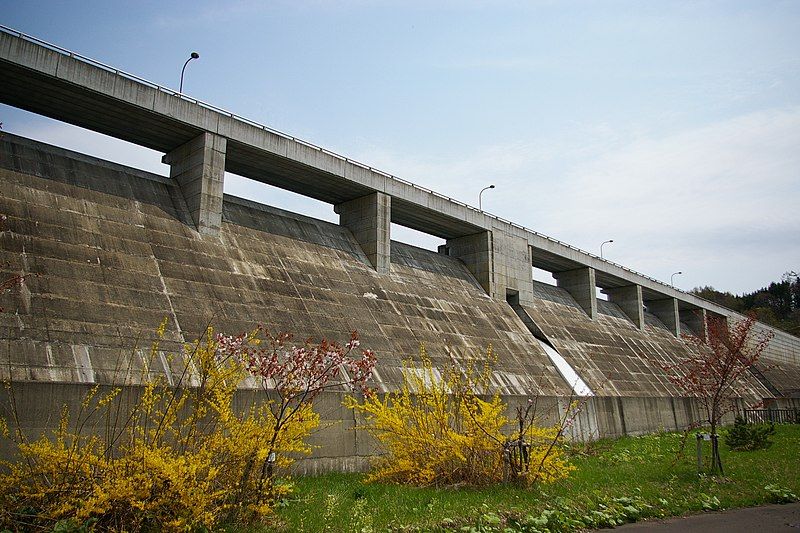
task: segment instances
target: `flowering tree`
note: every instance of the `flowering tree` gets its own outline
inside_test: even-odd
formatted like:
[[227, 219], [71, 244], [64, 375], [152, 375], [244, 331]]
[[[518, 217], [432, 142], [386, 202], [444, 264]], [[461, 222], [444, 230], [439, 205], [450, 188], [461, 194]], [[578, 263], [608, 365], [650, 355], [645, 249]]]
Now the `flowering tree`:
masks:
[[742, 385], [745, 377], [768, 345], [774, 333], [767, 330], [753, 331], [756, 320], [752, 315], [729, 324], [725, 318], [707, 315], [705, 319], [705, 336], [697, 335], [684, 335], [685, 339], [696, 348], [691, 356], [674, 364], [662, 365], [672, 383], [689, 396], [697, 398], [705, 412], [705, 422], [709, 424], [712, 437], [712, 471], [723, 472], [716, 431], [724, 415], [736, 408], [735, 399], [740, 393], [738, 385]]
[[222, 360], [232, 357], [239, 361], [250, 374], [256, 377], [267, 394], [273, 393], [277, 398], [268, 403], [272, 415], [273, 431], [265, 457], [252, 457], [242, 477], [248, 477], [252, 468], [260, 468], [258, 491], [269, 495], [275, 466], [279, 459], [276, 455], [279, 442], [296, 420], [301, 420], [310, 413], [313, 400], [323, 391], [333, 389], [357, 390], [369, 395], [372, 391], [366, 386], [376, 362], [375, 354], [369, 350], [358, 350], [360, 343], [357, 332], [352, 332], [349, 341], [343, 345], [323, 339], [318, 345], [307, 339], [302, 346], [289, 345], [292, 335], [287, 333], [272, 334], [260, 325], [254, 332], [232, 336], [218, 335], [219, 356]]

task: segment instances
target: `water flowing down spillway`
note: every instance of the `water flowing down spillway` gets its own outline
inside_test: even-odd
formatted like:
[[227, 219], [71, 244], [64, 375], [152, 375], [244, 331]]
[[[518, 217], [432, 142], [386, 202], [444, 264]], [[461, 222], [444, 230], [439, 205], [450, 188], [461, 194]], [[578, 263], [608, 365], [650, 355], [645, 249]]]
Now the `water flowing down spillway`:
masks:
[[577, 396], [594, 396], [593, 392], [572, 367], [556, 350], [547, 343], [537, 338], [537, 340], [555, 366], [572, 388], [574, 392]]

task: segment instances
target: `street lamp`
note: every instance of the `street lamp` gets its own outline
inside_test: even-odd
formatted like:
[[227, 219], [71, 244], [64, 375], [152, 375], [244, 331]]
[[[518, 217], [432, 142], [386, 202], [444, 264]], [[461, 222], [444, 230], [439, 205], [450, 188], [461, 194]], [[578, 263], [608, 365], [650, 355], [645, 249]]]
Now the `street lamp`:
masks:
[[189, 58], [188, 58], [183, 66], [181, 73], [179, 89], [179, 93], [183, 94], [182, 93], [182, 89], [184, 77], [185, 70], [189, 62], [194, 59], [199, 59], [200, 55], [196, 52], [192, 52]]
[[612, 243], [615, 241], [613, 239], [607, 240], [600, 244], [600, 254], [601, 260], [604, 256], [603, 255], [603, 246], [608, 243]]
[[671, 276], [671, 280], [670, 284], [674, 287], [674, 276], [683, 274], [682, 271], [680, 271], [673, 273]]
[[492, 184], [482, 189], [479, 194], [479, 210], [482, 211], [482, 193], [487, 190], [490, 189], [494, 189], [496, 185]]

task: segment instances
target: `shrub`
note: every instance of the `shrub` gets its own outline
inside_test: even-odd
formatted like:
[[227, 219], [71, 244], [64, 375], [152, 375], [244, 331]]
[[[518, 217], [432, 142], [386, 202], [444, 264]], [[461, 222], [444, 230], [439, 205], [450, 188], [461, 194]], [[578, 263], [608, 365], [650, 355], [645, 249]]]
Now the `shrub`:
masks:
[[[387, 453], [380, 459], [368, 479], [422, 485], [442, 485], [459, 484], [482, 485], [503, 481], [505, 468], [504, 451], [509, 440], [505, 434], [509, 420], [505, 417], [506, 406], [497, 394], [481, 399], [478, 392], [488, 390], [493, 356], [490, 346], [486, 359], [480, 368], [470, 364], [462, 370], [451, 364], [440, 372], [434, 368], [423, 346], [420, 350], [420, 359], [417, 366], [411, 361], [404, 362], [402, 387], [381, 397], [375, 395], [365, 398], [361, 403], [351, 398], [345, 404], [366, 416], [365, 428], [380, 441]], [[526, 481], [548, 482], [565, 477], [572, 468], [566, 463], [559, 445], [562, 432], [560, 426], [546, 427], [531, 425], [526, 428], [524, 436], [531, 445], [529, 455], [530, 464], [536, 466], [525, 472]]]
[[731, 450], [744, 451], [763, 449], [770, 447], [772, 443], [769, 439], [775, 432], [774, 424], [749, 424], [741, 417], [737, 416], [734, 423], [725, 436], [725, 443]]
[[[75, 418], [70, 417], [65, 406], [58, 429], [30, 442], [19, 429], [0, 424], [18, 450], [18, 461], [0, 463], [0, 527], [15, 529], [91, 526], [102, 529], [135, 531], [160, 530], [213, 529], [221, 523], [235, 520], [241, 523], [257, 521], [272, 512], [272, 501], [291, 489], [289, 484], [272, 483], [271, 468], [289, 466], [296, 455], [312, 451], [304, 440], [320, 421], [309, 402], [294, 398], [288, 417], [285, 404], [270, 399], [241, 413], [232, 410], [233, 396], [247, 374], [263, 377], [260, 371], [269, 361], [242, 360], [242, 350], [234, 350], [230, 341], [238, 339], [238, 348], [260, 343], [258, 336], [262, 329], [237, 337], [216, 336], [210, 328], [200, 340], [184, 349], [181, 375], [171, 387], [162, 376], [147, 380], [135, 397], [129, 388], [95, 386], [85, 397]], [[272, 349], [247, 352], [273, 361], [301, 363], [294, 347], [277, 354], [283, 342]], [[319, 357], [317, 372], [330, 372], [327, 354], [346, 351], [336, 344], [324, 343], [326, 354]], [[13, 385], [9, 385], [11, 412], [15, 419]], [[150, 361], [158, 354], [157, 345], [152, 349]], [[146, 364], [141, 376], [149, 376]]]

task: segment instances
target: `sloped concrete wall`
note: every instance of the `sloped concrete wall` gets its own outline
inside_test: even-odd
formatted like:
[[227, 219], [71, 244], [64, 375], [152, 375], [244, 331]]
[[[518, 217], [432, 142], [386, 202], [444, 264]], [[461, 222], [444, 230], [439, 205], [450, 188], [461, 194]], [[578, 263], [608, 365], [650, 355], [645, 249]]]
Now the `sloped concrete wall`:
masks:
[[756, 324], [756, 329], [771, 330], [774, 336], [756, 365], [758, 370], [782, 395], [793, 399], [792, 404], [800, 407], [800, 343], [797, 338], [784, 332], [769, 328], [761, 324]]
[[[525, 308], [544, 336], [578, 373], [594, 392], [600, 396], [669, 398], [678, 397], [682, 394], [669, 380], [661, 365], [672, 364], [690, 355], [691, 346], [673, 335], [663, 323], [652, 314], [645, 313], [645, 327], [640, 330], [616, 304], [597, 298], [597, 317], [592, 321], [566, 289], [534, 281], [535, 306]], [[755, 378], [749, 378], [743, 393], [752, 403], [771, 395]]]
[[[569, 402], [570, 390], [528, 329], [508, 303], [488, 297], [462, 261], [393, 241], [389, 274], [377, 273], [347, 228], [226, 195], [219, 236], [198, 234], [179, 188], [172, 180], [7, 134], [0, 138], [0, 212], [8, 217], [0, 234], [0, 276], [26, 275], [24, 286], [0, 295], [0, 379], [13, 379], [32, 434], [52, 426], [63, 401], [76, 406], [92, 383], [138, 385], [156, 328], [165, 317], [168, 323], [156, 365], [148, 371], [174, 379], [176, 362], [168, 357], [213, 324], [218, 331], [237, 333], [262, 322], [274, 330], [291, 330], [298, 337], [346, 339], [350, 330], [360, 331], [364, 345], [377, 351], [379, 359], [375, 385], [384, 392], [400, 385], [402, 360], [417, 354], [422, 343], [438, 366], [482, 356], [490, 343], [499, 358], [492, 382], [512, 408], [532, 393], [550, 401], [550, 417]], [[525, 308], [541, 331], [600, 396], [587, 402], [572, 429], [574, 438], [590, 438], [681, 427], [699, 413], [692, 401], [673, 398], [678, 394], [650, 359], [667, 361], [686, 353], [686, 344], [672, 336], [654, 316], [647, 314], [645, 331], [639, 331], [616, 305], [598, 300], [598, 319], [591, 321], [565, 290], [535, 283], [533, 303]], [[341, 394], [333, 393], [320, 400], [326, 429], [314, 438], [321, 447], [298, 467], [305, 471], [364, 468], [376, 448], [355, 426], [352, 413], [341, 408]], [[242, 390], [237, 400], [244, 405], [259, 398], [259, 391]], [[778, 351], [791, 369], [794, 352]], [[769, 394], [753, 383], [751, 394]]]
[[375, 375], [382, 391], [400, 384], [402, 360], [417, 354], [423, 342], [437, 364], [480, 357], [491, 343], [499, 358], [494, 383], [503, 394], [526, 394], [532, 390], [551, 395], [568, 394], [568, 387], [512, 309], [504, 302], [488, 298], [463, 264], [456, 259], [393, 242], [391, 273], [378, 275], [349, 230], [343, 227], [227, 196], [219, 238], [198, 233], [175, 184], [166, 178], [138, 172], [8, 135], [0, 142], [1, 212], [9, 216], [1, 240], [4, 273], [28, 275], [23, 291], [3, 295], [1, 356], [12, 361], [0, 370], [0, 377], [11, 373], [16, 381], [84, 382], [113, 383], [121, 367], [135, 377], [155, 331], [164, 316], [168, 318], [165, 350], [197, 337], [210, 324], [225, 332], [249, 331], [260, 321], [273, 330], [289, 330], [299, 338], [346, 340], [352, 330], [360, 332], [364, 346], [375, 349], [381, 362]]

